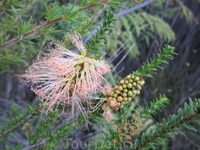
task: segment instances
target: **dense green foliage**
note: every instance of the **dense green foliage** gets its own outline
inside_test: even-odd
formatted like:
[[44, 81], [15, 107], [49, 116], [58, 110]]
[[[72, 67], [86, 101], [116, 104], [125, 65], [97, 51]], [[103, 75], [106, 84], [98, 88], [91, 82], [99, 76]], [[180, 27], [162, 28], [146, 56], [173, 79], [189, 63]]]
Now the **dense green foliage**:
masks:
[[[161, 39], [162, 44], [166, 43], [166, 45], [156, 53], [135, 71], [131, 70], [124, 80], [131, 75], [138, 77], [138, 79], [133, 78], [133, 82], [139, 85], [139, 93], [129, 95], [124, 97], [131, 100], [122, 104], [120, 109], [110, 110], [112, 117], [111, 121], [104, 118], [108, 110], [102, 110], [101, 105], [93, 112], [88, 114], [88, 121], [81, 114], [74, 117], [63, 112], [65, 106], [60, 105], [49, 111], [43, 111], [43, 102], [33, 101], [29, 100], [31, 96], [27, 99], [18, 101], [19, 105], [25, 101], [26, 106], [25, 110], [20, 110], [18, 105], [12, 101], [18, 96], [11, 98], [11, 104], [2, 98], [1, 101], [5, 101], [2, 105], [1, 109], [7, 108], [10, 112], [6, 112], [1, 118], [0, 139], [0, 149], [18, 150], [39, 149], [134, 149], [160, 149], [163, 144], [177, 134], [187, 137], [187, 133], [184, 133], [184, 129], [197, 135], [200, 123], [199, 119], [200, 115], [200, 99], [186, 97], [190, 100], [182, 106], [180, 105], [176, 113], [172, 114], [167, 111], [164, 117], [157, 111], [164, 112], [168, 105], [173, 104], [173, 99], [161, 93], [154, 100], [148, 99], [145, 104], [141, 104], [142, 95], [137, 96], [147, 85], [139, 84], [139, 82], [144, 80], [147, 82], [152, 79], [157, 80], [156, 74], [165, 69], [165, 65], [173, 64], [173, 59], [176, 60], [176, 55], [175, 48], [168, 45], [175, 39], [176, 35], [168, 23], [162, 19], [177, 16], [186, 18], [188, 23], [199, 23], [198, 22], [191, 10], [180, 0], [174, 2], [162, 0], [159, 1], [149, 0], [151, 7], [147, 7], [148, 12], [138, 8], [138, 12], [133, 12], [126, 14], [119, 18], [121, 12], [126, 11], [125, 8], [140, 6], [148, 1], [144, 0], [140, 0], [140, 4], [130, 0], [99, 0], [67, 1], [53, 2], [49, 0], [32, 0], [28, 1], [12, 0], [3, 0], [0, 4], [0, 14], [1, 18], [0, 27], [0, 72], [1, 76], [23, 74], [28, 66], [34, 62], [38, 55], [47, 52], [49, 47], [51, 42], [60, 43], [70, 50], [74, 48], [66, 37], [78, 31], [83, 38], [83, 42], [87, 42], [85, 46], [87, 50], [87, 58], [91, 57], [98, 60], [109, 60], [129, 49], [127, 53], [129, 59], [133, 59], [142, 54], [141, 48], [145, 46], [151, 50], [151, 42], [158, 46]], [[114, 74], [107, 77], [109, 82], [113, 81], [115, 85], [119, 85], [121, 80], [117, 73], [113, 69]], [[110, 103], [107, 99], [109, 94], [102, 93], [98, 93], [98, 100], [92, 105], [98, 105], [102, 98], [106, 100], [100, 104]], [[23, 137], [23, 141], [18, 141], [12, 144], [12, 137]], [[90, 133], [83, 135], [77, 131], [90, 131]], [[125, 84], [124, 93], [131, 93], [127, 89]], [[167, 6], [170, 5], [169, 9], [162, 10], [163, 6]], [[138, 90], [135, 85], [132, 90]], [[117, 90], [113, 86], [114, 94]], [[151, 89], [152, 93], [158, 89]], [[114, 62], [110, 66], [114, 65], [119, 66]], [[120, 47], [123, 48], [122, 52], [119, 51]], [[115, 98], [115, 94], [109, 97]], [[154, 117], [160, 118], [156, 121]], [[84, 104], [82, 109], [86, 109]], [[84, 136], [81, 140], [79, 136]], [[7, 80], [2, 82], [3, 85]], [[150, 13], [154, 11], [156, 14]]]

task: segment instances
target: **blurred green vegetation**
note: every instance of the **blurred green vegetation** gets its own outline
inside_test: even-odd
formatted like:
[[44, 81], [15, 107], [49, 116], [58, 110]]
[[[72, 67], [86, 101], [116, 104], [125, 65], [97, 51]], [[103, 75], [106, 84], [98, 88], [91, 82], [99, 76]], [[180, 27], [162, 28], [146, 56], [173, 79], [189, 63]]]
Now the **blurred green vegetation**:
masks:
[[[165, 44], [170, 44], [176, 48], [175, 52], [179, 54], [171, 61], [169, 66], [163, 65], [163, 70], [158, 70], [158, 73], [151, 79], [146, 79], [146, 83], [138, 100], [140, 105], [145, 106], [148, 102], [161, 94], [165, 94], [170, 101], [169, 105], [165, 108], [161, 108], [163, 111], [152, 120], [161, 122], [163, 117], [167, 118], [169, 114], [175, 113], [184, 102], [188, 101], [188, 97], [195, 98], [200, 98], [200, 58], [200, 45], [199, 41], [200, 37], [199, 20], [200, 0], [187, 1], [179, 0], [158, 0], [132, 12], [120, 16], [118, 21], [113, 24], [114, 28], [107, 32], [106, 40], [100, 42], [100, 46], [94, 53], [101, 53], [103, 58], [113, 65], [113, 74], [107, 77], [113, 84], [134, 70], [140, 67], [144, 61], [158, 51]], [[87, 46], [92, 34], [96, 33], [96, 28], [100, 27], [104, 18], [102, 17], [106, 10], [112, 10], [117, 16], [121, 13], [140, 5], [131, 0], [122, 4], [126, 9], [120, 8], [116, 9], [108, 5], [93, 7], [79, 13], [76, 18], [71, 17], [70, 19], [61, 20], [27, 36], [26, 33], [50, 21], [60, 17], [68, 12], [77, 10], [80, 5], [79, 1], [67, 0], [52, 1], [50, 0], [32, 0], [26, 1], [14, 0], [8, 1], [2, 0], [0, 4], [0, 46], [13, 39], [20, 38], [15, 42], [11, 43], [6, 46], [0, 47], [0, 74], [1, 80], [0, 84], [1, 118], [2, 124], [8, 121], [10, 117], [14, 117], [17, 112], [14, 108], [10, 107], [11, 104], [15, 105], [21, 111], [26, 107], [27, 103], [36, 103], [36, 96], [32, 93], [28, 87], [21, 88], [21, 84], [16, 74], [23, 74], [28, 66], [33, 63], [39, 53], [45, 52], [49, 41], [58, 41], [62, 40], [67, 45], [69, 44], [64, 37], [70, 33], [77, 31], [83, 36], [83, 40]], [[199, 141], [199, 129], [196, 133], [183, 130], [188, 136], [186, 137], [174, 134], [177, 140], [175, 142], [169, 140], [162, 149], [177, 150], [200, 148]], [[19, 138], [24, 139], [24, 134], [16, 133]], [[9, 138], [11, 145], [16, 145], [16, 142]], [[138, 0], [142, 4], [149, 0]], [[88, 3], [88, 1], [82, 1], [81, 5], [85, 6], [84, 2]], [[29, 123], [25, 126], [32, 126]], [[11, 5], [5, 5], [11, 2]], [[1, 146], [0, 148], [6, 148]]]

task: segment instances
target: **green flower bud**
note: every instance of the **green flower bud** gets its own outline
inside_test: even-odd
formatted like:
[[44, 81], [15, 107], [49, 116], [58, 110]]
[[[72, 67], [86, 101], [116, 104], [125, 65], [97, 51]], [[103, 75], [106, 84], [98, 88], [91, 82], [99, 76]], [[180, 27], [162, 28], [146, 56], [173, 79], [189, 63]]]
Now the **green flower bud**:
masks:
[[128, 87], [126, 86], [128, 85], [124, 84], [122, 86], [124, 89]]
[[123, 101], [127, 102], [125, 101], [128, 101], [128, 99], [129, 98], [125, 97], [124, 96]]
[[132, 88], [133, 86], [130, 82], [127, 86], [128, 88]]
[[108, 101], [111, 101], [113, 98], [114, 97], [108, 97]]
[[139, 90], [141, 90], [141, 86], [140, 85], [136, 85], [136, 88]]
[[129, 91], [126, 89], [124, 89], [123, 92], [126, 93]]
[[144, 80], [140, 80], [140, 84], [142, 87], [145, 83], [145, 81]]
[[115, 91], [116, 94], [120, 94], [121, 92], [118, 90]]
[[117, 85], [113, 88], [117, 90], [119, 86]]
[[135, 95], [137, 95], [138, 91], [137, 93], [138, 90], [132, 90], [132, 93]]
[[130, 78], [131, 80], [131, 75], [128, 75], [128, 77], [127, 75], [125, 79], [129, 80]]
[[120, 95], [117, 99], [117, 101], [122, 101], [123, 99]]
[[114, 92], [113, 97], [117, 98], [118, 96], [119, 95], [115, 93]]
[[133, 92], [132, 91], [128, 91], [128, 96], [130, 96], [130, 98], [133, 94]]
[[128, 102], [129, 102], [133, 99], [129, 97], [128, 97], [127, 103]]
[[114, 106], [115, 108], [117, 104], [116, 100], [112, 100], [109, 102], [109, 106], [114, 108]]
[[135, 87], [137, 84], [134, 82], [131, 84]]
[[121, 79], [120, 84], [124, 84], [124, 82], [126, 81], [122, 80]]
[[127, 93], [123, 93], [122, 95], [123, 97], [127, 97]]
[[138, 91], [137, 89], [137, 95], [141, 94], [140, 93], [139, 89]]
[[127, 80], [125, 80], [125, 84], [129, 84], [129, 81]]
[[133, 83], [133, 80], [131, 79], [127, 80], [130, 82], [128, 83]]
[[113, 96], [114, 92], [112, 90], [110, 93], [106, 93], [107, 96]]
[[122, 86], [118, 86], [118, 90], [121, 91], [123, 90], [123, 87]]
[[139, 77], [135, 77], [135, 80], [133, 81], [139, 81]]
[[133, 79], [135, 79], [135, 75], [132, 74], [131, 77]]

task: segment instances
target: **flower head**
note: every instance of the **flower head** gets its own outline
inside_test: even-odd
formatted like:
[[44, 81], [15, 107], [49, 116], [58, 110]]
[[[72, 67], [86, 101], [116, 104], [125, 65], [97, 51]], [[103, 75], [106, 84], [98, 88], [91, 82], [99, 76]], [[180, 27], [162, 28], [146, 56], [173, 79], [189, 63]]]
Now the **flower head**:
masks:
[[84, 112], [82, 103], [88, 103], [88, 99], [92, 99], [96, 98], [95, 94], [99, 92], [104, 92], [102, 82], [106, 81], [102, 75], [110, 71], [110, 67], [102, 60], [97, 60], [90, 58], [86, 56], [86, 49], [83, 44], [78, 33], [74, 35], [70, 35], [69, 37], [74, 45], [81, 51], [81, 55], [73, 52], [69, 50], [58, 44], [54, 43], [56, 48], [51, 51], [47, 53], [43, 57], [39, 57], [38, 60], [29, 67], [24, 76], [26, 78], [27, 82], [32, 81], [32, 90], [38, 95], [45, 100], [44, 106], [47, 106], [48, 110], [52, 108], [56, 104], [62, 103], [66, 105], [71, 105], [72, 107], [79, 106], [75, 108], [81, 109], [79, 110]]
[[113, 119], [113, 116], [109, 108], [107, 108], [103, 114], [104, 119], [108, 122], [106, 123], [110, 123]]

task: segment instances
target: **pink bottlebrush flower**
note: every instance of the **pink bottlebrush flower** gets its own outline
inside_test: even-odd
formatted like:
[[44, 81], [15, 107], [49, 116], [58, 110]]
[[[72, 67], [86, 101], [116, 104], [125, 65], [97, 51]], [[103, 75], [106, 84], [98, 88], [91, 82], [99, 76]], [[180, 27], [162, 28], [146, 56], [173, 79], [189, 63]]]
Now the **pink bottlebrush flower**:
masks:
[[105, 94], [106, 92], [106, 95], [110, 95], [112, 93], [113, 89], [111, 86], [107, 85], [106, 85], [102, 88], [102, 92], [103, 90]]
[[45, 56], [41, 57], [27, 69], [26, 74], [23, 76], [26, 78], [27, 82], [32, 81], [32, 90], [43, 99], [45, 99], [44, 105], [47, 106], [48, 110], [52, 108], [56, 104], [62, 103], [65, 105], [70, 105], [80, 111], [85, 111], [83, 107], [84, 102], [88, 103], [88, 99], [95, 99], [95, 94], [99, 92], [104, 92], [102, 83], [106, 81], [102, 75], [110, 71], [110, 67], [104, 61], [100, 60], [96, 60], [92, 58], [86, 57], [86, 49], [83, 44], [78, 33], [74, 35], [70, 35], [69, 37], [74, 45], [81, 51], [81, 55], [73, 52], [65, 48], [60, 45], [54, 43], [56, 47], [50, 52], [45, 54]]
[[113, 116], [109, 108], [107, 108], [103, 114], [104, 118], [107, 122], [108, 123], [109, 123], [113, 120]]

